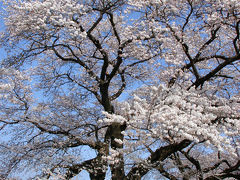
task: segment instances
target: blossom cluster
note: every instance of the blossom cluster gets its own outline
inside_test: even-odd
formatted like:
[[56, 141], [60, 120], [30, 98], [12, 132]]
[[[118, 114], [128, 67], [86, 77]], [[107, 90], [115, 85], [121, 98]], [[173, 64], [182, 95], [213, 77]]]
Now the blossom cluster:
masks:
[[188, 92], [186, 89], [176, 86], [169, 88], [163, 85], [159, 85], [161, 86], [143, 87], [135, 93], [134, 98], [121, 104], [120, 115], [114, 115], [105, 113], [107, 117], [102, 121], [106, 123], [111, 122], [127, 122], [128, 128], [124, 133], [125, 137], [138, 138], [138, 142], [124, 141], [127, 145], [125, 146], [139, 146], [145, 144], [151, 144], [154, 140], [159, 139], [163, 141], [167, 140], [169, 142], [179, 142], [185, 139], [191, 140], [196, 143], [203, 142], [207, 145], [211, 144], [221, 151], [227, 150], [231, 154], [236, 156], [236, 152], [234, 147], [232, 147], [231, 137], [239, 135], [240, 131], [240, 123], [239, 119], [240, 115], [239, 108], [239, 97], [234, 97], [230, 100], [211, 95], [212, 94], [203, 93], [199, 90], [191, 89]]

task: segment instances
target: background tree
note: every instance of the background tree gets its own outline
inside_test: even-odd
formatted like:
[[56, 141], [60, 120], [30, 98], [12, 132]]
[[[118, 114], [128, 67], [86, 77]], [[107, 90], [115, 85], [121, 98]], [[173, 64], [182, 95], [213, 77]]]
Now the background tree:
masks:
[[[22, 169], [31, 167], [36, 169], [36, 176], [49, 178], [55, 174], [67, 179], [74, 177], [83, 170], [87, 170], [91, 179], [104, 179], [109, 166], [112, 179], [139, 179], [153, 173], [157, 178], [180, 179], [222, 179], [230, 177], [238, 178], [240, 162], [239, 157], [239, 104], [240, 100], [239, 91], [239, 65], [240, 61], [239, 45], [240, 3], [236, 1], [207, 0], [203, 1], [194, 0], [168, 1], [162, 0], [158, 1], [152, 0], [141, 1], [137, 0], [88, 0], [84, 1], [72, 0], [34, 0], [22, 1], [4, 0], [6, 30], [2, 32], [1, 41], [8, 55], [1, 63], [1, 106], [0, 131], [9, 139], [1, 141], [1, 166], [0, 173], [3, 178], [11, 177]], [[84, 145], [96, 151], [96, 155], [87, 160], [81, 150]], [[128, 96], [130, 98], [120, 103], [119, 98]]]

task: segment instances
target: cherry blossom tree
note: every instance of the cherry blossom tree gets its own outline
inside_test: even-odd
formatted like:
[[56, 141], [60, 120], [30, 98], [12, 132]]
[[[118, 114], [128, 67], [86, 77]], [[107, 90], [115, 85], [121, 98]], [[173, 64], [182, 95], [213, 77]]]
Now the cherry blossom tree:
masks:
[[[33, 169], [37, 178], [46, 178], [71, 179], [86, 169], [91, 179], [104, 180], [110, 170], [112, 180], [149, 178], [164, 179], [213, 179], [238, 178], [240, 174], [240, 128], [240, 98], [239, 94], [240, 78], [240, 40], [239, 36], [240, 20], [240, 3], [235, 0], [143, 0], [21, 0], [3, 0], [6, 29], [1, 34], [1, 44], [7, 54], [7, 58], [1, 60], [0, 75], [1, 84], [0, 95], [0, 131], [2, 135], [0, 149], [1, 155], [0, 172], [1, 178], [13, 177], [24, 169]], [[94, 151], [89, 157], [85, 157], [84, 147]]]

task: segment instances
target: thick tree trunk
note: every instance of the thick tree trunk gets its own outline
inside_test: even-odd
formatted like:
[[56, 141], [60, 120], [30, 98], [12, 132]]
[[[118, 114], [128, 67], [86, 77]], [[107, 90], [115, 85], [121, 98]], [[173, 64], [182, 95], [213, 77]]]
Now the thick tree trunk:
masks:
[[[119, 139], [119, 140], [123, 141], [123, 137], [122, 132], [123, 131], [126, 129], [126, 124], [123, 125], [119, 123], [114, 123], [109, 126], [105, 135], [105, 141], [106, 143], [110, 143], [110, 147], [115, 150], [124, 148], [123, 147], [123, 145], [115, 141], [115, 139]], [[119, 154], [118, 158], [117, 156], [116, 159], [116, 163], [115, 163], [111, 165], [110, 166], [112, 176], [112, 180], [123, 180], [125, 176], [124, 165], [124, 159], [122, 154]], [[100, 90], [102, 97], [102, 104], [104, 108], [104, 110], [108, 112], [109, 113], [114, 113], [114, 108], [111, 103], [108, 93], [108, 90], [109, 84], [104, 84], [100, 86]]]
[[[117, 139], [121, 139], [119, 140], [123, 141], [123, 138], [122, 131], [125, 130], [126, 127], [125, 126], [118, 123], [115, 123], [111, 125], [110, 130], [111, 144], [111, 148], [117, 150], [117, 149], [121, 149], [123, 148], [123, 144], [120, 144], [114, 140]], [[119, 180], [119, 179], [123, 180], [125, 176], [124, 165], [124, 158], [122, 154], [120, 153], [116, 158], [117, 162], [113, 164], [110, 166], [112, 173], [112, 180]]]

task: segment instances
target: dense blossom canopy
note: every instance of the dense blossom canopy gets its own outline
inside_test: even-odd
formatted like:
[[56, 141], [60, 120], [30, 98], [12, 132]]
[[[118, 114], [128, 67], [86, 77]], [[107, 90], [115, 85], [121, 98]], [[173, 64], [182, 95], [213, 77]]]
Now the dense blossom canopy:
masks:
[[[91, 178], [100, 180], [110, 176], [113, 180], [122, 179], [138, 179], [151, 177], [158, 179], [210, 179], [238, 178], [240, 174], [240, 92], [240, 2], [235, 0], [89, 0], [2, 0], [5, 28], [0, 37], [1, 47], [5, 49], [7, 57], [1, 60], [0, 73], [0, 131], [3, 135], [0, 139], [0, 178], [14, 178], [21, 170], [29, 168], [34, 172], [28, 176], [47, 178], [69, 179], [86, 170]], [[88, 156], [84, 148], [91, 152]]]

